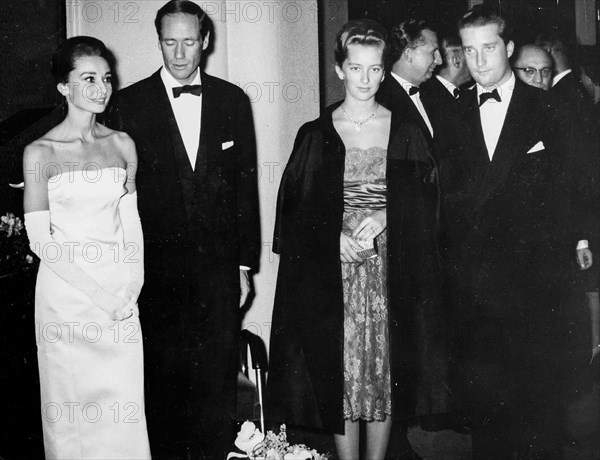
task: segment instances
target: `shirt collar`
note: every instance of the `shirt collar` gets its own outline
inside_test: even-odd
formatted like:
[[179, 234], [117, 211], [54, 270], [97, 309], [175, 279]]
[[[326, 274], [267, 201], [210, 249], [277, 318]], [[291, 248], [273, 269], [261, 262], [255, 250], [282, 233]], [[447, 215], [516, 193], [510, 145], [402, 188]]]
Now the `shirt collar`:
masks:
[[510, 96], [508, 98], [505, 96], [511, 95], [514, 89], [516, 83], [516, 79], [515, 75], [511, 70], [511, 75], [509, 79], [500, 86], [496, 86], [489, 88], [484, 88], [478, 84], [476, 84], [478, 98], [482, 93], [492, 91], [495, 89], [497, 89], [502, 101], [509, 100]]
[[439, 75], [434, 76], [442, 83], [451, 94], [453, 94], [455, 88], [456, 90], [457, 86], [452, 83]]
[[412, 87], [417, 87], [418, 89], [418, 85], [415, 85], [409, 82], [393, 72], [389, 72], [394, 78], [402, 87], [409, 95], [409, 89]]
[[[165, 87], [168, 91], [170, 97], [172, 97], [172, 88], [184, 86], [179, 82], [168, 72], [164, 66], [161, 68], [160, 75], [162, 80]], [[200, 73], [199, 69], [197, 69], [194, 79], [189, 85], [194, 85], [201, 84], [201, 80]]]
[[568, 69], [554, 76], [552, 82], [552, 87], [556, 85], [560, 80], [568, 74], [572, 72], [572, 69]]

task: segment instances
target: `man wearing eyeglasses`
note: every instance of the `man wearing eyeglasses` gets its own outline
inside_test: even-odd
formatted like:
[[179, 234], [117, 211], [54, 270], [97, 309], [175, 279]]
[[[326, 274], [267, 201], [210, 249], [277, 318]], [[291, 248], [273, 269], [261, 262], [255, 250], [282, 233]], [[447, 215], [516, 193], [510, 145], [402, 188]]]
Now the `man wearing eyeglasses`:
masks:
[[539, 46], [530, 44], [524, 45], [520, 48], [514, 61], [513, 68], [517, 77], [526, 84], [548, 91], [551, 87], [553, 67], [552, 57], [546, 50]]

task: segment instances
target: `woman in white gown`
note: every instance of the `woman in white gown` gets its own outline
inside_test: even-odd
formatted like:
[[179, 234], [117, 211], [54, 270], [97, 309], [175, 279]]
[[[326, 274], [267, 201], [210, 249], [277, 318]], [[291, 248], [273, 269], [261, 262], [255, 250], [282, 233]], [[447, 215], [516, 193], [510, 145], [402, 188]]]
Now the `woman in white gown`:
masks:
[[103, 43], [93, 37], [72, 37], [59, 46], [53, 58], [53, 70], [59, 92], [65, 97], [68, 110], [65, 120], [26, 148], [24, 154], [25, 193], [24, 198], [25, 222], [32, 249], [41, 259], [36, 285], [35, 312], [41, 394], [41, 411], [46, 459], [149, 459], [150, 455], [144, 408], [142, 335], [138, 315], [137, 301], [143, 282], [143, 236], [137, 208], [135, 177], [137, 159], [134, 142], [125, 133], [114, 131], [96, 122], [96, 115], [104, 111], [112, 93], [108, 53]]

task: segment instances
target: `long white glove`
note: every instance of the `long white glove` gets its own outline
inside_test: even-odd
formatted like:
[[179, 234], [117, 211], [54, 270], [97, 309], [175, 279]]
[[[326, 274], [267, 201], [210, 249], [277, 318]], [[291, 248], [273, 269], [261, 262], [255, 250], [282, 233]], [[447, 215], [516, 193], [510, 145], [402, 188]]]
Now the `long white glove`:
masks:
[[96, 306], [107, 312], [111, 319], [119, 321], [133, 315], [134, 307], [127, 299], [117, 296], [106, 291], [73, 260], [70, 260], [69, 252], [65, 247], [54, 240], [50, 231], [50, 214], [48, 210], [26, 213], [24, 217], [25, 225], [30, 244], [31, 250], [40, 258], [41, 262], [47, 266], [58, 276], [76, 289], [87, 295]]
[[144, 283], [144, 245], [143, 234], [137, 204], [137, 190], [133, 193], [124, 195], [121, 199], [119, 205], [119, 212], [124, 234], [125, 256], [125, 262], [129, 267], [130, 282], [126, 291], [126, 295], [130, 302], [136, 304]]

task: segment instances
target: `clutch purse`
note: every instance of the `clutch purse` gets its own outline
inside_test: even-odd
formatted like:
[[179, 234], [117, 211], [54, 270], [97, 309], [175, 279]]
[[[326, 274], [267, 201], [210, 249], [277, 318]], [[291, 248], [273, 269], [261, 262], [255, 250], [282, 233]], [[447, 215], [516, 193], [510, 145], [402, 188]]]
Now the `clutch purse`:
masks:
[[363, 259], [369, 259], [378, 256], [376, 238], [366, 240], [353, 240], [363, 249], [357, 251], [357, 255]]

